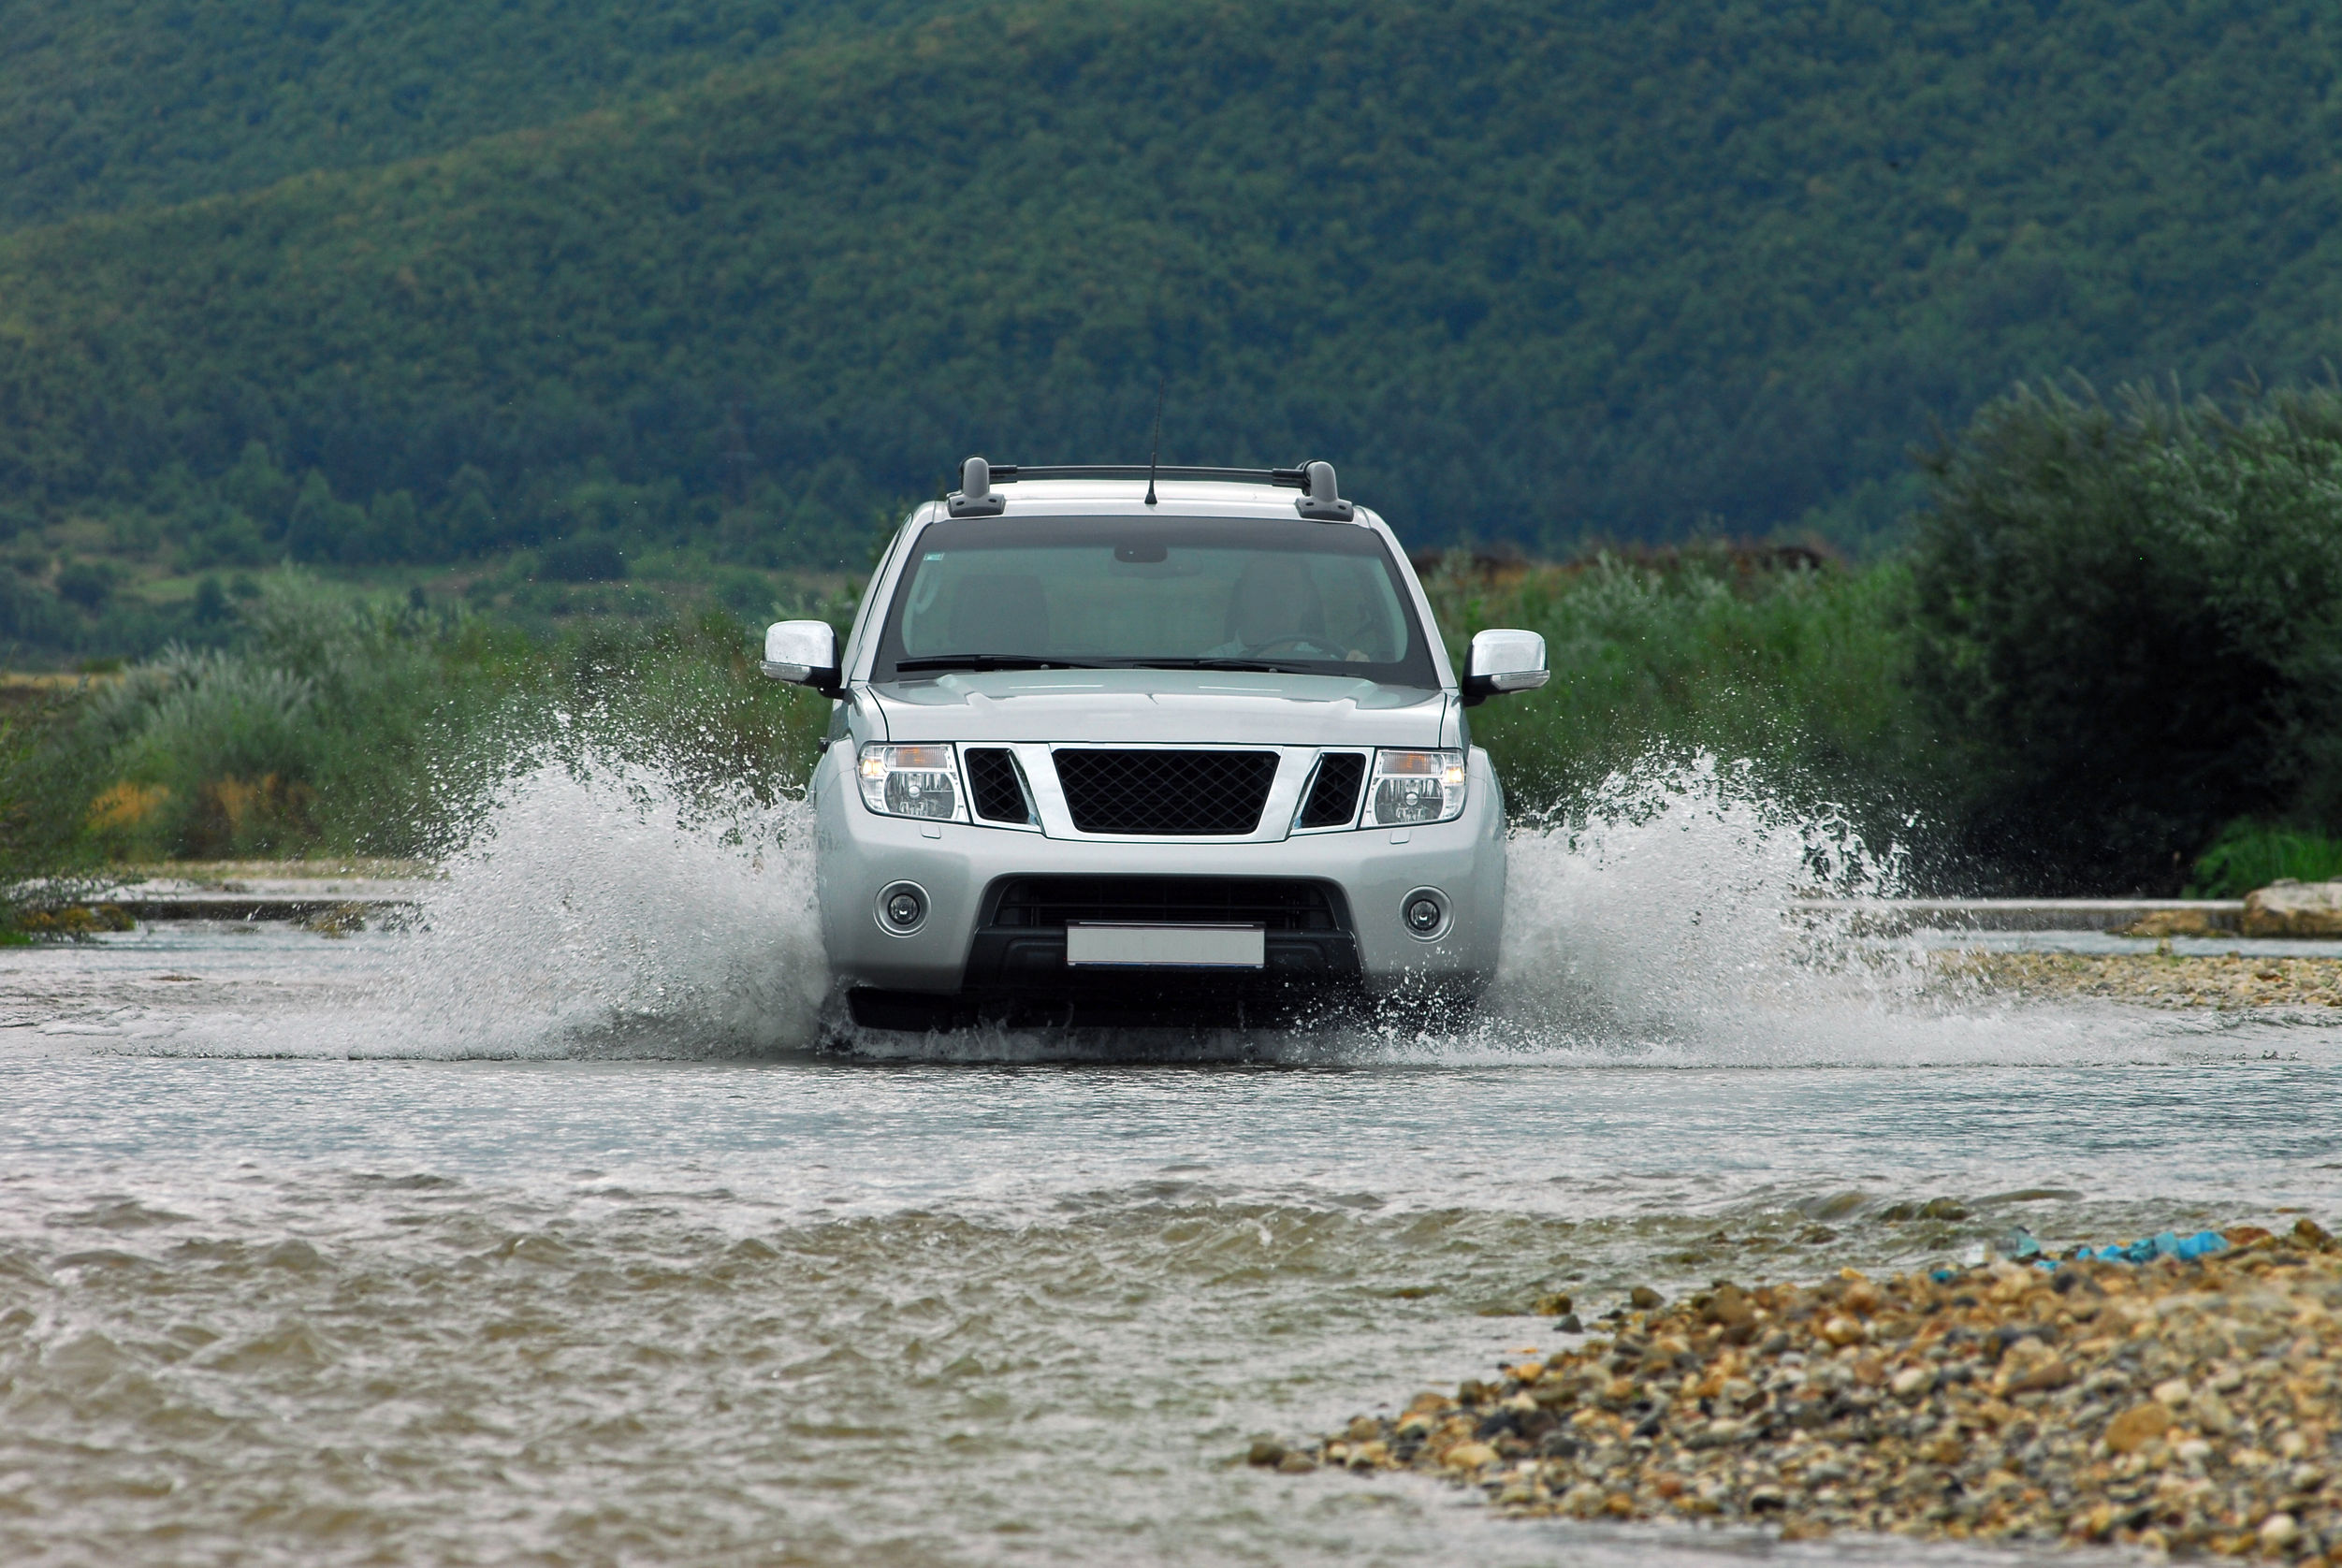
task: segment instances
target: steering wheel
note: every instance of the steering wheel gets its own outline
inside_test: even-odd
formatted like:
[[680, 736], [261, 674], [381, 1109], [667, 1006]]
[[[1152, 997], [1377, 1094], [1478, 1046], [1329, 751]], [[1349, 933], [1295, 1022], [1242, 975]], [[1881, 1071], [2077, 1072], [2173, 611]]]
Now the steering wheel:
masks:
[[1339, 661], [1346, 658], [1346, 650], [1311, 634], [1295, 633], [1273, 638], [1266, 642], [1247, 647], [1244, 651], [1246, 657], [1266, 655], [1276, 649], [1289, 646], [1297, 649], [1315, 649], [1325, 658]]

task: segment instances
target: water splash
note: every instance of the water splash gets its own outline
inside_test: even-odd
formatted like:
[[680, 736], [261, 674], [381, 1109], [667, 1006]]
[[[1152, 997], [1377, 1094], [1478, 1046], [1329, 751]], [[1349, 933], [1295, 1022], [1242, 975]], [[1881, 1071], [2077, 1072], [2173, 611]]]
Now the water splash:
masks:
[[1841, 916], [1792, 913], [1797, 899], [1890, 896], [1898, 890], [1903, 857], [1897, 848], [1875, 852], [1834, 806], [1803, 811], [1763, 791], [1748, 763], [1725, 764], [1707, 754], [1611, 775], [1580, 808], [1518, 825], [1508, 846], [1506, 938], [1491, 1012], [1509, 1023], [1659, 1041], [1710, 1035], [1721, 1021], [1743, 1019], [1752, 1009], [1906, 999], [1915, 978], [1905, 954], [1858, 942]]
[[769, 806], [708, 799], [657, 765], [587, 752], [527, 768], [494, 788], [465, 847], [445, 863], [397, 972], [367, 992], [355, 1010], [387, 1015], [397, 1026], [371, 1029], [392, 1052], [456, 1050], [467, 1054], [728, 1054], [810, 1045], [828, 984], [814, 910], [811, 815], [798, 800]]
[[1507, 935], [1497, 981], [1475, 1013], [1402, 1012], [1298, 1028], [1035, 1031], [988, 1027], [930, 1037], [855, 1029], [833, 994], [818, 935], [810, 810], [796, 799], [760, 805], [642, 758], [644, 749], [580, 740], [515, 768], [482, 792], [464, 845], [446, 859], [413, 931], [361, 938], [361, 973], [332, 984], [338, 1001], [255, 1005], [247, 989], [233, 1013], [171, 1011], [133, 1022], [97, 1011], [75, 1027], [170, 1053], [429, 1056], [736, 1056], [826, 1050], [884, 1059], [990, 1063], [1112, 1061], [1309, 1065], [1523, 1063], [1764, 1067], [2163, 1059], [2204, 1047], [2204, 1024], [2100, 1008], [2029, 1006], [1947, 990], [1917, 948], [1863, 939], [1842, 918], [1795, 913], [1799, 897], [1892, 894], [1900, 857], [1869, 848], [1836, 811], [1798, 809], [1766, 792], [1749, 770], [1705, 758], [1614, 776], [1574, 811], [1517, 825], [1509, 846]]

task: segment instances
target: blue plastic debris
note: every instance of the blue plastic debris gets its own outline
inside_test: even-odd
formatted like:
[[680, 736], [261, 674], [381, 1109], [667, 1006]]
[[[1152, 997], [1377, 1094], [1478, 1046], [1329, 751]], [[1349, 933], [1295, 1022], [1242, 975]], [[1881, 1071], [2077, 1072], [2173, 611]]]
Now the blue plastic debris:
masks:
[[[2073, 1250], [2071, 1260], [2144, 1264], [2163, 1256], [2189, 1260], [2228, 1250], [2229, 1244], [2219, 1233], [2207, 1230], [2184, 1238], [2170, 1230], [2130, 1242], [2101, 1247], [2081, 1246]], [[2045, 1256], [2040, 1242], [2021, 1227], [1998, 1241], [1995, 1249], [2011, 1261], [2029, 1261], [2039, 1270], [2053, 1272], [2060, 1266], [2058, 1258]], [[1963, 1268], [1942, 1267], [1929, 1270], [1929, 1279], [1937, 1284], [1957, 1280], [1966, 1271]]]
[[2098, 1248], [2081, 1247], [2074, 1256], [2083, 1260], [2144, 1264], [2160, 1257], [2174, 1257], [2188, 1260], [2228, 1250], [2228, 1243], [2218, 1233], [2206, 1230], [2184, 1239], [2170, 1231], [2124, 1244]]

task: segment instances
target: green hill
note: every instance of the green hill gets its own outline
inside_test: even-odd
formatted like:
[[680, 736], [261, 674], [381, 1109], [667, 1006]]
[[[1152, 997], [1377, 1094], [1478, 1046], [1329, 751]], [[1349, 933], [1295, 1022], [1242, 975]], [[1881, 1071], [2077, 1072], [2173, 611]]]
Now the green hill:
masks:
[[183, 0], [0, 0], [0, 228], [255, 188], [303, 171], [369, 166], [444, 150], [486, 135], [549, 122], [699, 80], [712, 68], [769, 56], [824, 34], [867, 30], [951, 7], [925, 0], [287, 0], [269, 5], [192, 5]]
[[1321, 455], [1416, 539], [1644, 537], [1810, 527], [1852, 541], [1889, 530], [1912, 493], [1908, 449], [2016, 377], [2175, 375], [2190, 390], [2312, 373], [2337, 351], [2335, 22], [2324, 7], [2194, 3], [1429, 0], [1362, 7], [1316, 0], [1101, 4], [1042, 0], [725, 68], [687, 89], [377, 169], [302, 175], [261, 191], [27, 230], [0, 241], [0, 499], [21, 517], [147, 516], [216, 559], [437, 559], [561, 534], [648, 532], [764, 563], [859, 557], [876, 507], [925, 493], [970, 449], [1008, 461], [1126, 459], [1143, 452], [1159, 372], [1166, 460], [1280, 462]]

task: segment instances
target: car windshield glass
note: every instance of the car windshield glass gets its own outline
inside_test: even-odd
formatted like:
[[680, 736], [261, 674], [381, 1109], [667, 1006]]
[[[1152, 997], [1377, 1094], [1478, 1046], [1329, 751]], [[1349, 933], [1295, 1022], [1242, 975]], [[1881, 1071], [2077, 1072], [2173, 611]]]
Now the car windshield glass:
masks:
[[890, 605], [873, 675], [879, 680], [938, 675], [953, 668], [1122, 667], [1259, 670], [1346, 675], [1428, 690], [1437, 684], [1425, 638], [1389, 550], [1369, 528], [1269, 519], [1011, 517], [944, 520], [924, 530]]

